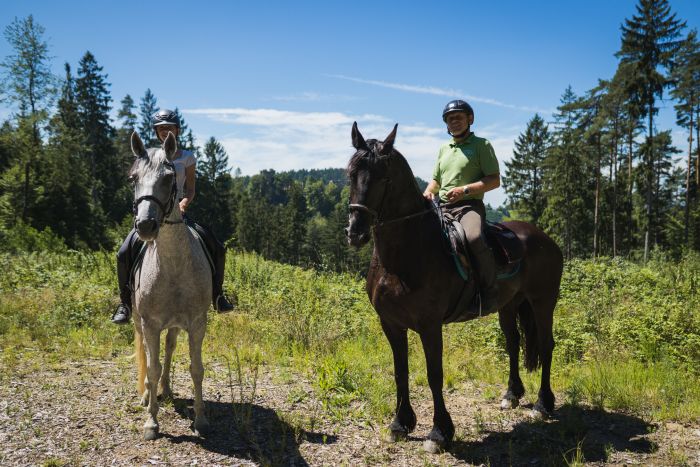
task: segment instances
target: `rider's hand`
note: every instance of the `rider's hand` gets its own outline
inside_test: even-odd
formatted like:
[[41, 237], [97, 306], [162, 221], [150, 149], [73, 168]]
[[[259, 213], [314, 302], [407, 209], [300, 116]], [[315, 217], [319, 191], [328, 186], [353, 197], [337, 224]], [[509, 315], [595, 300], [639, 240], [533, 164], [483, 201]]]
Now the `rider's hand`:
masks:
[[424, 191], [423, 195], [427, 200], [432, 201], [434, 200], [435, 196], [435, 194], [430, 191], [426, 190], [427, 191]]
[[448, 199], [449, 202], [453, 202], [457, 201], [461, 199], [467, 194], [467, 189], [466, 191], [465, 186], [458, 186], [448, 191], [446, 195]]
[[187, 198], [183, 198], [179, 203], [179, 207], [181, 214], [183, 214], [184, 215], [186, 210], [189, 203], [189, 201]]

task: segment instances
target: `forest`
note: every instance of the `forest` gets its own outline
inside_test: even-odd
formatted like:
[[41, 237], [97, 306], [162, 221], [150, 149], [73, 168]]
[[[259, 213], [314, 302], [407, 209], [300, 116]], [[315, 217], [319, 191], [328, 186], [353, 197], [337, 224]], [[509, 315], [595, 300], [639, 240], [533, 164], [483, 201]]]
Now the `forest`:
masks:
[[[700, 45], [696, 32], [672, 12], [667, 2], [642, 0], [633, 16], [622, 23], [617, 70], [580, 95], [566, 87], [551, 123], [536, 113], [514, 143], [514, 154], [501, 163], [502, 181], [508, 198], [504, 206], [489, 210], [490, 220], [518, 219], [535, 223], [556, 239], [567, 258], [620, 257], [646, 261], [654, 248], [678, 257], [688, 250], [700, 251], [700, 219], [698, 153], [700, 106]], [[125, 176], [132, 159], [128, 136], [136, 130], [151, 147], [158, 144], [148, 119], [159, 107], [155, 94], [148, 88], [137, 102], [130, 94], [116, 102], [109, 89], [108, 74], [88, 50], [76, 65], [64, 63], [62, 76], [55, 76], [46, 30], [31, 17], [13, 19], [3, 33], [14, 52], [0, 63], [2, 102], [13, 111], [0, 127], [0, 243], [5, 251], [52, 249], [95, 250], [116, 248], [131, 226], [132, 190]], [[227, 153], [215, 136], [198, 142], [179, 111], [182, 127], [179, 144], [197, 156], [197, 199], [188, 214], [212, 228], [229, 247], [261, 254], [267, 259], [324, 270], [360, 272], [365, 270], [372, 245], [357, 251], [348, 248], [342, 231], [347, 221], [347, 182], [343, 167], [278, 173], [271, 169], [247, 177], [229, 166]], [[673, 105], [677, 125], [688, 139], [683, 142], [671, 139], [672, 128], [658, 128], [657, 119], [660, 104]]]

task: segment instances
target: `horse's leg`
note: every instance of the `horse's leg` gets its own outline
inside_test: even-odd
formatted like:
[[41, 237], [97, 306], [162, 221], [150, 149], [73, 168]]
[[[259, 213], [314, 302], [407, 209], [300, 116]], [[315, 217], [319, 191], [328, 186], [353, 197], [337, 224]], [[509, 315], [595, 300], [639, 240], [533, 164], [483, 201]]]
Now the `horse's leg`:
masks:
[[502, 399], [501, 404], [501, 409], [510, 409], [519, 406], [519, 399], [524, 395], [525, 391], [522, 381], [519, 375], [519, 356], [520, 336], [517, 325], [516, 316], [517, 305], [512, 300], [499, 310], [499, 323], [506, 339], [506, 347], [509, 357], [509, 371], [508, 388]]
[[172, 399], [173, 395], [172, 391], [170, 378], [171, 374], [171, 363], [173, 354], [176, 347], [179, 330], [178, 328], [171, 328], [167, 331], [164, 359], [163, 370], [160, 382], [162, 399]]
[[532, 306], [537, 332], [538, 346], [541, 365], [541, 383], [538, 395], [538, 399], [533, 408], [533, 415], [546, 415], [552, 412], [554, 408], [555, 397], [551, 389], [550, 382], [550, 376], [553, 348], [554, 348], [553, 327], [553, 314], [556, 303], [556, 296], [549, 298], [538, 298], [529, 301]]
[[157, 397], [157, 387], [160, 377], [162, 369], [159, 359], [160, 334], [159, 330], [145, 327], [143, 329], [146, 347], [147, 367], [147, 374], [148, 410], [149, 414], [144, 425], [144, 436], [145, 440], [155, 440], [158, 434], [159, 428], [157, 420], [157, 416], [159, 408]]
[[390, 325], [381, 319], [382, 328], [390, 344], [392, 350], [394, 362], [394, 368], [397, 400], [396, 405], [395, 416], [389, 427], [390, 431], [391, 440], [395, 441], [406, 438], [407, 434], [413, 431], [416, 425], [416, 416], [410, 404], [408, 377], [409, 373], [408, 364], [408, 353], [407, 330], [394, 325]]
[[190, 370], [194, 386], [194, 403], [195, 419], [194, 424], [195, 432], [198, 436], [206, 433], [209, 429], [209, 423], [206, 416], [202, 393], [202, 384], [204, 373], [204, 368], [201, 355], [202, 349], [202, 344], [206, 329], [206, 319], [200, 326], [196, 328], [188, 329], [190, 360]]
[[431, 328], [423, 331], [420, 335], [425, 355], [428, 380], [433, 397], [434, 407], [433, 427], [424, 444], [424, 449], [429, 452], [438, 452], [446, 448], [454, 436], [454, 425], [445, 405], [442, 391], [443, 387], [443, 368], [442, 355], [443, 351], [442, 334], [442, 328], [441, 323]]
[[146, 387], [145, 385], [147, 364], [142, 331], [140, 323], [139, 324], [135, 318], [134, 323], [135, 333], [134, 337], [135, 351], [135, 356], [137, 363], [137, 391], [140, 396], [142, 396], [141, 402], [142, 406], [147, 404]]

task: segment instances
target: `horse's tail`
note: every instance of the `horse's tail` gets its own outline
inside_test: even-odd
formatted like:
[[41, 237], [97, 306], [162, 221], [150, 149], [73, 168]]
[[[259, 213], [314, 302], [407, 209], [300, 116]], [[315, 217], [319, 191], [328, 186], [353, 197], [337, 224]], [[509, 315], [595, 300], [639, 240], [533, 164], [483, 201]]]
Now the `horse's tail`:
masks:
[[518, 313], [520, 324], [521, 332], [524, 336], [525, 340], [524, 349], [524, 364], [527, 371], [532, 371], [536, 369], [541, 365], [540, 352], [538, 341], [538, 334], [532, 307], [526, 298], [518, 307]]
[[145, 381], [147, 366], [146, 354], [143, 343], [143, 337], [139, 329], [135, 327], [135, 335], [134, 339], [135, 347], [135, 356], [137, 360], [137, 390], [139, 395], [143, 395], [145, 391]]

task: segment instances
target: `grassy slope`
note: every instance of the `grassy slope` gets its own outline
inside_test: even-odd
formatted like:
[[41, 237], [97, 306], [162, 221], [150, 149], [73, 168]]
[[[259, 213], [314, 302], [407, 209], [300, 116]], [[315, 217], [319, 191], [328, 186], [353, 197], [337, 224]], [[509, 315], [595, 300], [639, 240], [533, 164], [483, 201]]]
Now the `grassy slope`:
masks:
[[[700, 387], [696, 384], [700, 369], [700, 302], [696, 287], [700, 281], [700, 260], [696, 255], [678, 263], [657, 259], [644, 267], [620, 261], [573, 261], [567, 265], [555, 322], [556, 347], [552, 386], [560, 401], [626, 411], [653, 420], [699, 421], [700, 417]], [[272, 366], [292, 380], [299, 373], [311, 381], [330, 415], [386, 421], [393, 408], [394, 392], [390, 350], [364, 292], [362, 281], [348, 275], [324, 274], [270, 262], [249, 254], [230, 255], [226, 279], [228, 288], [237, 290], [241, 313], [225, 316], [212, 315], [205, 346], [208, 361], [231, 362], [252, 376], [260, 365]], [[48, 359], [106, 358], [131, 352], [132, 329], [110, 325], [108, 318], [116, 301], [113, 253], [46, 254], [0, 255], [0, 349], [3, 366], [11, 367], [20, 359], [35, 359], [38, 366]], [[493, 390], [486, 396], [498, 399], [507, 379], [507, 364], [496, 316], [445, 328], [445, 387], [449, 389], [469, 379], [488, 383]], [[427, 386], [422, 351], [416, 335], [410, 335], [411, 386]], [[524, 377], [529, 399], [536, 397], [539, 382], [537, 372]], [[186, 344], [177, 351], [186, 353]]]

